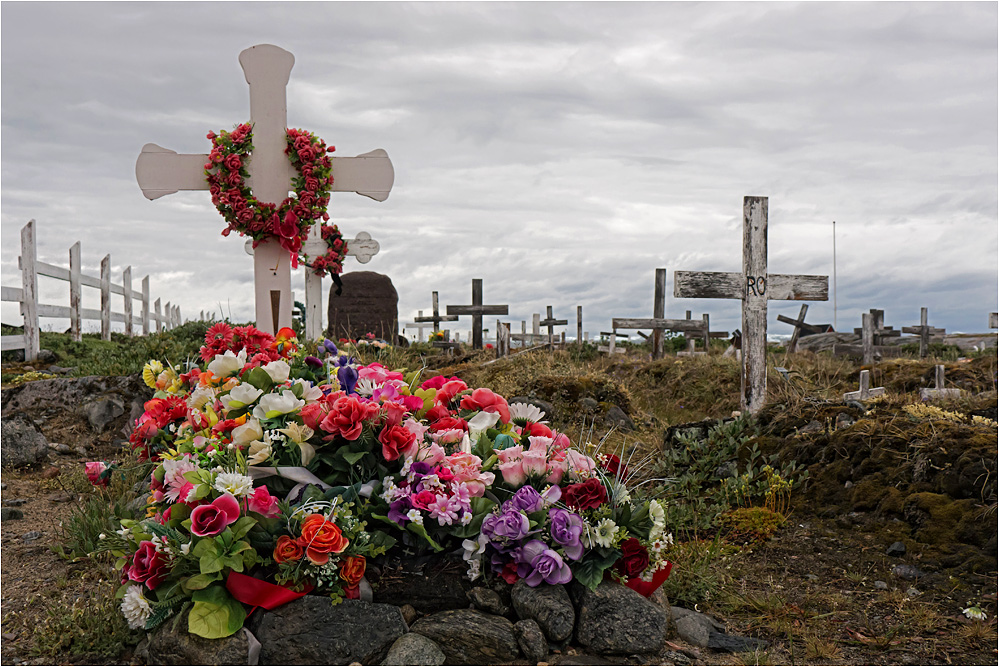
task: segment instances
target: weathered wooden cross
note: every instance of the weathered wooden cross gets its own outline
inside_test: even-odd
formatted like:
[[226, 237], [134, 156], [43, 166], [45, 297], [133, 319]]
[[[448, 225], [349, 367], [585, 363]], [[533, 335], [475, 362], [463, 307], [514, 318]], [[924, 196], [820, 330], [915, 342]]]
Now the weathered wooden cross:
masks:
[[870, 370], [861, 370], [860, 375], [860, 387], [859, 391], [853, 392], [848, 392], [843, 395], [843, 400], [866, 400], [884, 394], [885, 390], [884, 387], [870, 388]]
[[657, 360], [663, 356], [664, 346], [664, 330], [683, 331], [699, 331], [703, 324], [695, 320], [665, 319], [665, 298], [666, 268], [656, 268], [653, 313], [653, 318], [612, 318], [612, 329], [615, 334], [618, 329], [637, 329], [648, 328], [652, 330], [653, 349], [652, 358]]
[[419, 316], [413, 320], [418, 323], [422, 323], [433, 322], [433, 330], [436, 334], [440, 329], [440, 323], [443, 321], [458, 321], [458, 315], [441, 315], [439, 311], [438, 291], [432, 291], [432, 304], [433, 316], [423, 316], [421, 311], [419, 311]]
[[808, 308], [808, 304], [802, 304], [797, 320], [790, 318], [781, 314], [777, 315], [777, 320], [784, 323], [792, 325], [795, 328], [787, 345], [787, 350], [792, 353], [796, 351], [798, 340], [801, 333], [812, 334], [820, 333], [826, 330], [824, 326], [810, 325], [804, 322]]
[[598, 345], [598, 352], [603, 352], [612, 356], [615, 354], [623, 354], [626, 352], [625, 348], [620, 348], [616, 347], [616, 339], [619, 337], [628, 338], [628, 334], [619, 334], [615, 331], [613, 332], [599, 332], [599, 335], [608, 337], [608, 346]]
[[417, 335], [416, 342], [423, 342], [423, 329], [425, 328], [425, 324], [423, 321], [419, 321], [423, 316], [423, 311], [418, 309], [418, 316], [417, 320], [413, 323], [406, 323], [402, 326], [407, 327], [415, 327], [418, 331]]
[[676, 271], [674, 275], [674, 295], [679, 298], [725, 298], [742, 300], [742, 340], [743, 360], [741, 405], [743, 409], [755, 415], [766, 402], [767, 300], [828, 300], [828, 276], [769, 274], [767, 263], [768, 197], [744, 197], [743, 218], [743, 273]]
[[920, 388], [920, 400], [925, 401], [936, 398], [959, 398], [962, 391], [958, 388], [945, 388], [945, 367], [941, 363], [935, 366], [935, 388]]
[[[703, 328], [701, 332], [703, 346], [706, 352], [710, 350], [710, 339], [715, 338], [721, 339], [724, 338], [729, 338], [729, 331], [710, 331], [710, 319], [709, 314], [703, 312], [702, 317]], [[685, 317], [686, 320], [691, 320], [691, 310], [686, 310]]]
[[547, 327], [548, 331], [548, 342], [554, 350], [555, 339], [554, 338], [554, 326], [568, 325], [568, 320], [563, 320], [555, 319], [553, 315], [553, 307], [549, 305], [546, 308], [546, 319], [538, 322], [539, 326]]
[[[240, 52], [239, 61], [250, 89], [250, 121], [253, 126], [253, 151], [248, 163], [249, 183], [258, 201], [280, 204], [287, 196], [296, 171], [285, 155], [287, 120], [286, 89], [295, 58], [291, 53], [273, 45], [262, 44]], [[269, 240], [258, 245], [254, 257], [255, 311], [257, 328], [274, 333], [280, 328], [292, 326], [292, 303], [290, 283], [290, 255], [276, 241]], [[204, 170], [207, 154], [180, 154], [151, 143], [143, 147], [136, 163], [136, 177], [144, 195], [150, 200], [182, 190], [208, 190]], [[354, 192], [382, 202], [387, 198], [394, 180], [394, 172], [386, 151], [379, 149], [353, 158], [331, 157], [335, 192]], [[309, 236], [311, 242], [319, 232], [317, 225]]]
[[928, 326], [928, 308], [921, 308], [920, 322], [920, 326], [902, 326], [902, 333], [910, 333], [919, 335], [919, 353], [921, 358], [928, 356], [929, 346], [931, 336], [936, 336], [946, 334], [946, 330]]
[[447, 315], [470, 315], [472, 319], [472, 349], [483, 349], [482, 315], [508, 315], [508, 305], [482, 305], [482, 279], [472, 279], [472, 304], [463, 306], [447, 306]]

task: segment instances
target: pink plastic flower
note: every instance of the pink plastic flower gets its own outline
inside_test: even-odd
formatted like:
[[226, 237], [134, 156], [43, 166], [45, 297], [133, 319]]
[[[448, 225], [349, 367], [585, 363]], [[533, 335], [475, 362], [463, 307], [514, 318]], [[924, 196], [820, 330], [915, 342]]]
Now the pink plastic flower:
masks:
[[85, 462], [85, 471], [88, 479], [93, 486], [107, 486], [108, 482], [107, 478], [101, 479], [101, 474], [107, 470], [107, 467], [105, 463], [100, 461]]
[[247, 499], [247, 506], [249, 511], [258, 513], [268, 518], [273, 518], [280, 515], [280, 510], [277, 504], [277, 498], [271, 495], [265, 486], [260, 486], [255, 489], [254, 494]]
[[239, 504], [231, 493], [226, 493], [210, 504], [197, 506], [190, 514], [191, 523], [191, 534], [201, 537], [218, 535], [228, 526], [237, 520], [240, 514]]

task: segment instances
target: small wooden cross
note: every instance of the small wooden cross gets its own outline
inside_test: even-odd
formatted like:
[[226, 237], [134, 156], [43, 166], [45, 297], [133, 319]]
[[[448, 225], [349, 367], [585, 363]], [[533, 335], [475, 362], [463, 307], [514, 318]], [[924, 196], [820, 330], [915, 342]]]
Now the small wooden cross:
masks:
[[458, 321], [458, 315], [442, 315], [439, 313], [438, 298], [438, 291], [432, 291], [432, 304], [433, 316], [423, 316], [421, 311], [419, 311], [419, 316], [413, 320], [419, 323], [433, 322], [433, 331], [436, 332], [440, 330], [440, 322], [445, 321]]
[[[713, 338], [723, 339], [721, 338], [729, 338], [729, 331], [710, 331], [710, 321], [709, 314], [703, 312], [702, 317], [703, 328], [702, 333], [702, 341], [706, 352], [710, 350], [710, 340]], [[685, 317], [686, 320], [691, 320], [691, 311], [687, 309]]]
[[472, 319], [472, 349], [483, 349], [482, 315], [508, 315], [508, 305], [482, 305], [482, 279], [472, 279], [472, 304], [463, 306], [447, 306], [447, 315], [470, 315]]
[[665, 294], [666, 268], [656, 268], [653, 318], [612, 318], [612, 329], [615, 333], [619, 329], [643, 329], [647, 328], [652, 330], [653, 349], [652, 356], [654, 360], [663, 357], [664, 347], [664, 331], [700, 332], [705, 323], [701, 321], [686, 319], [671, 319], [665, 318]]
[[406, 323], [402, 326], [407, 327], [414, 327], [418, 329], [417, 338], [417, 342], [423, 342], [423, 330], [425, 327], [424, 321], [422, 321], [423, 311], [419, 310], [415, 323]]
[[[276, 46], [264, 44], [248, 48], [240, 53], [239, 61], [250, 89], [250, 121], [253, 126], [253, 151], [248, 163], [249, 183], [258, 201], [280, 204], [288, 194], [292, 180], [298, 174], [285, 155], [287, 120], [286, 88], [294, 62], [293, 54]], [[254, 257], [255, 308], [257, 328], [271, 333], [292, 325], [292, 307], [289, 253], [274, 240], [258, 244]], [[144, 196], [151, 200], [183, 190], [208, 190], [203, 168], [208, 159], [207, 154], [182, 154], [150, 143], [143, 146], [136, 163], [136, 177]], [[382, 202], [388, 197], [395, 177], [391, 162], [384, 150], [377, 150], [352, 158], [331, 157], [334, 179], [333, 192], [354, 192]]]
[[801, 333], [814, 334], [824, 332], [825, 328], [820, 326], [807, 324], [804, 320], [808, 309], [808, 304], [802, 304], [797, 320], [790, 318], [781, 314], [777, 315], [777, 320], [784, 323], [792, 325], [794, 330], [787, 346], [787, 350], [792, 353], [796, 351], [798, 340]]
[[679, 298], [721, 298], [742, 300], [743, 367], [741, 406], [752, 414], [759, 412], [766, 400], [767, 304], [769, 300], [828, 300], [828, 276], [769, 274], [767, 261], [768, 197], [745, 197], [743, 209], [743, 273], [676, 271], [674, 275], [674, 295]]
[[598, 352], [603, 352], [612, 356], [615, 354], [623, 354], [626, 352], [625, 348], [620, 348], [616, 347], [616, 341], [617, 337], [629, 338], [626, 334], [619, 334], [615, 331], [613, 332], [599, 332], [601, 336], [607, 336], [609, 339], [608, 345], [604, 346], [602, 345], [598, 346]]
[[962, 391], [958, 388], [945, 388], [945, 367], [941, 364], [935, 366], [935, 388], [920, 388], [920, 397], [922, 401], [938, 398], [959, 398]]
[[546, 308], [546, 320], [539, 320], [539, 326], [547, 327], [548, 331], [548, 343], [554, 345], [554, 326], [568, 325], [568, 320], [558, 320], [553, 317], [553, 307], [549, 305]]
[[921, 358], [928, 357], [928, 350], [931, 336], [938, 336], [946, 333], [946, 330], [928, 326], [928, 309], [924, 307], [921, 310], [919, 326], [906, 326], [902, 327], [902, 333], [908, 333], [917, 334], [920, 340], [919, 347], [919, 353]]
[[901, 336], [901, 332], [884, 326], [884, 311], [880, 309], [872, 309], [867, 313], [862, 314], [862, 327], [853, 329], [855, 334], [860, 334], [862, 339], [862, 362], [867, 365], [874, 362], [878, 347], [883, 347], [884, 338]]
[[853, 392], [848, 392], [843, 395], [843, 400], [866, 400], [884, 394], [885, 390], [884, 387], [870, 388], [870, 370], [862, 370], [860, 373], [860, 387], [859, 391]]

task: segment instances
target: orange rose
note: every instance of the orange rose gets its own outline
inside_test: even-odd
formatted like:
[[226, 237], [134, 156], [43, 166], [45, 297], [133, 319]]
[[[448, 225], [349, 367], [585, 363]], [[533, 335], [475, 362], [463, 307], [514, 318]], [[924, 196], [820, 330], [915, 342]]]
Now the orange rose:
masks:
[[276, 563], [283, 563], [287, 561], [297, 561], [303, 556], [303, 549], [296, 541], [287, 535], [283, 535], [278, 538], [273, 554], [273, 558]]
[[349, 556], [345, 558], [340, 570], [340, 577], [351, 587], [358, 585], [364, 575], [366, 566], [366, 559], [362, 556]]
[[318, 565], [328, 563], [330, 553], [342, 553], [350, 543], [342, 534], [340, 529], [333, 523], [326, 520], [321, 514], [311, 514], [302, 522], [302, 534], [297, 543], [306, 550], [306, 555], [311, 562]]

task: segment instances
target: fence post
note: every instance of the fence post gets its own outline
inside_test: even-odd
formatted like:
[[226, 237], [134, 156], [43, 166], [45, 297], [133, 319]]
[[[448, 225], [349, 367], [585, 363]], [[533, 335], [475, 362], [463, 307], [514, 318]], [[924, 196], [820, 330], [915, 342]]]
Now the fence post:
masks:
[[150, 335], [150, 301], [149, 278], [149, 274], [142, 279], [142, 304], [141, 311], [143, 335]]
[[111, 311], [110, 274], [110, 255], [108, 254], [102, 259], [100, 271], [101, 313], [101, 338], [106, 341], [110, 340], [111, 327], [110, 316]]
[[69, 249], [70, 280], [70, 325], [72, 340], [78, 342], [82, 340], [81, 311], [81, 246], [79, 240]]
[[164, 313], [164, 323], [163, 330], [167, 331], [173, 328], [173, 314], [171, 304], [168, 300], [164, 306], [163, 315]]
[[154, 310], [155, 314], [154, 316], [155, 326], [155, 331], [158, 333], [162, 331], [161, 300], [160, 298], [157, 298], [154, 303]]
[[40, 346], [37, 307], [37, 288], [35, 226], [35, 222], [32, 218], [22, 229], [21, 234], [22, 302], [21, 309], [23, 320], [24, 349], [26, 361], [33, 361], [37, 359]]
[[124, 268], [123, 275], [124, 306], [125, 328], [125, 335], [130, 337], [134, 335], [133, 326], [133, 310], [132, 297], [131, 266]]

